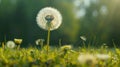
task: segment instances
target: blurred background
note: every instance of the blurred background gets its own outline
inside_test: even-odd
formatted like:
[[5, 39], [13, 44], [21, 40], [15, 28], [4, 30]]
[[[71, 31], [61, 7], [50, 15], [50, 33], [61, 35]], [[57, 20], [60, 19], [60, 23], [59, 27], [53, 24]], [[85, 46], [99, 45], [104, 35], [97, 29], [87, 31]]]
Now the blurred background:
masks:
[[45, 7], [53, 7], [59, 10], [61, 13], [63, 17], [63, 21], [61, 26], [58, 29], [51, 32], [51, 42], [50, 40], [51, 45], [58, 45], [60, 40], [62, 44], [74, 44], [74, 46], [80, 46], [83, 40], [79, 38], [81, 37], [79, 36], [84, 36], [84, 38], [88, 39], [84, 42], [87, 44], [90, 44], [96, 46], [102, 45], [104, 43], [112, 47], [114, 42], [118, 47], [120, 43], [120, 0], [0, 0], [0, 42], [2, 42], [6, 40], [14, 40], [14, 38], [21, 38], [23, 39], [23, 43], [22, 46], [28, 46], [28, 44], [35, 44], [35, 40], [40, 39], [45, 39], [46, 41], [47, 35], [47, 31], [43, 30], [37, 25], [36, 18], [37, 14], [39, 11], [41, 9]]

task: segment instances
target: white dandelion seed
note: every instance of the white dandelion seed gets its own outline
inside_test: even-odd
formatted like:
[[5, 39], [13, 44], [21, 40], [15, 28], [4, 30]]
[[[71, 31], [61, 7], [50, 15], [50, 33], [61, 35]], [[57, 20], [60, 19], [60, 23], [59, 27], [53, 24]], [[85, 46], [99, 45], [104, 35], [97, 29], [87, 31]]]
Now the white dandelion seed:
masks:
[[96, 57], [94, 55], [88, 54], [80, 54], [78, 58], [78, 60], [80, 63], [81, 64], [92, 64], [90, 63], [95, 64], [97, 63]]
[[15, 48], [15, 43], [12, 41], [8, 41], [6, 44], [7, 47], [10, 48]]
[[14, 42], [19, 45], [21, 44], [23, 40], [21, 39], [16, 39], [15, 37]]
[[51, 30], [55, 30], [56, 29], [61, 25], [62, 21], [62, 17], [59, 11], [56, 9], [50, 7], [46, 7], [46, 8], [41, 9], [38, 14], [36, 19], [37, 21], [38, 26], [43, 29], [48, 30], [49, 27], [50, 29]]
[[68, 50], [72, 49], [72, 46], [70, 45], [65, 45], [61, 47], [61, 50]]
[[80, 38], [84, 41], [86, 41], [88, 39], [84, 36], [80, 36]]
[[101, 60], [107, 60], [111, 57], [107, 54], [97, 54], [96, 57]]
[[36, 45], [43, 45], [43, 42], [46, 40], [42, 39], [38, 39], [35, 41]]

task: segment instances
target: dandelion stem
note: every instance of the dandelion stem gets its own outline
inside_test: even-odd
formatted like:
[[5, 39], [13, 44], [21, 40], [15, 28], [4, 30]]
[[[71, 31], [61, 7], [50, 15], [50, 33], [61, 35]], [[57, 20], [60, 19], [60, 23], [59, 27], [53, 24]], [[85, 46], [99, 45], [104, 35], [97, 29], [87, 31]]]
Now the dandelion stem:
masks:
[[59, 47], [61, 47], [61, 39], [59, 39]]
[[4, 50], [5, 46], [4, 42], [2, 42], [2, 43], [2, 47]]
[[6, 36], [4, 36], [4, 44], [6, 44]]
[[42, 51], [43, 45], [42, 43], [40, 46]]
[[20, 43], [17, 47], [18, 51], [20, 48]]
[[48, 27], [48, 31], [47, 42], [47, 55], [48, 53], [49, 47], [50, 35], [50, 27]]
[[86, 50], [85, 42], [83, 40], [83, 45]]

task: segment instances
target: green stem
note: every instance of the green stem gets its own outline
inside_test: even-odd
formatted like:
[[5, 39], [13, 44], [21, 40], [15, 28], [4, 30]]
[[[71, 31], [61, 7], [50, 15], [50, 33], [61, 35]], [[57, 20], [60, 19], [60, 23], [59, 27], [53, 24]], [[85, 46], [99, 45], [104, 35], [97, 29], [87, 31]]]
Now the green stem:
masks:
[[4, 42], [2, 42], [2, 43], [2, 47], [4, 50], [5, 46]]
[[43, 45], [42, 43], [40, 46], [42, 51]]
[[4, 43], [6, 46], [6, 34], [4, 37]]
[[20, 48], [20, 43], [17, 47], [18, 51]]
[[83, 41], [84, 48], [86, 49], [85, 42]]
[[47, 42], [47, 55], [49, 50], [49, 46], [50, 36], [50, 28], [49, 26], [48, 31]]
[[59, 47], [61, 47], [61, 39], [59, 39]]

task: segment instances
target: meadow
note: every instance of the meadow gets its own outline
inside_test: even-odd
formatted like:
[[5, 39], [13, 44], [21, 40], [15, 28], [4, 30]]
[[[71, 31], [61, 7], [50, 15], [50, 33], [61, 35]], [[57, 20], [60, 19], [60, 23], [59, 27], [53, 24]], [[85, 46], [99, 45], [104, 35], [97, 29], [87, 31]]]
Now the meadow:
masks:
[[[120, 0], [112, 0], [108, 2], [109, 1], [101, 0], [35, 0], [4, 0], [0, 0], [0, 10], [1, 8], [0, 15], [0, 63], [0, 67], [120, 67], [120, 48], [116, 47], [120, 45], [120, 36], [119, 38], [120, 32], [119, 30], [120, 26], [120, 18], [119, 20], [120, 15], [119, 10], [120, 12], [119, 1]], [[17, 38], [21, 38], [22, 39], [17, 39]], [[39, 38], [43, 38], [44, 39], [39, 39]], [[57, 31], [52, 31], [55, 30]], [[100, 44], [103, 43], [102, 45]]]
[[0, 67], [119, 67], [120, 65], [120, 49], [117, 48], [109, 49], [107, 45], [102, 45], [101, 47], [97, 48], [83, 47], [75, 48], [70, 45], [66, 45], [57, 47], [50, 47], [49, 45], [49, 49], [47, 54], [47, 50], [48, 46], [45, 45], [45, 46], [40, 47], [40, 45], [36, 47], [37, 46], [31, 47], [33, 46], [26, 48], [20, 48], [19, 46], [19, 50], [17, 47], [13, 48], [6, 47], [6, 45], [4, 45], [4, 49], [2, 46], [0, 49]]

